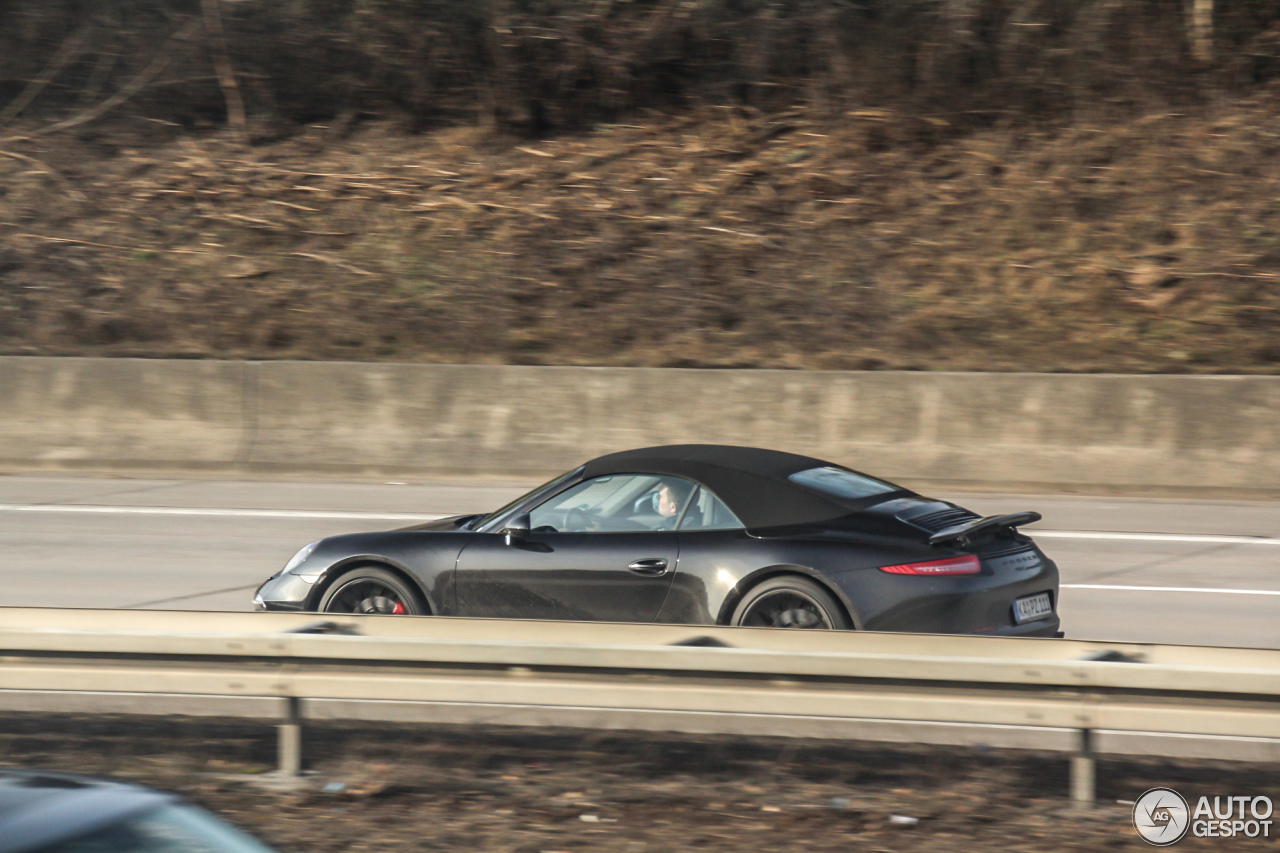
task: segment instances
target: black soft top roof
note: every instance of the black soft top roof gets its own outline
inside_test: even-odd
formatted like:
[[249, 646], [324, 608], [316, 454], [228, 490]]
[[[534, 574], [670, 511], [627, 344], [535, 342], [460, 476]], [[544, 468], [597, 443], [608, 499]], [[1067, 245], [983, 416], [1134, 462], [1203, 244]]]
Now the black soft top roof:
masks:
[[813, 468], [828, 467], [845, 468], [819, 459], [778, 451], [748, 447], [691, 444], [651, 447], [625, 451], [603, 456], [586, 463], [583, 479], [626, 473], [671, 475], [688, 479], [705, 486], [721, 498], [748, 529], [815, 524], [846, 516], [857, 510], [908, 491], [899, 487], [897, 491], [860, 499], [844, 499], [800, 485], [787, 479], [792, 474]]

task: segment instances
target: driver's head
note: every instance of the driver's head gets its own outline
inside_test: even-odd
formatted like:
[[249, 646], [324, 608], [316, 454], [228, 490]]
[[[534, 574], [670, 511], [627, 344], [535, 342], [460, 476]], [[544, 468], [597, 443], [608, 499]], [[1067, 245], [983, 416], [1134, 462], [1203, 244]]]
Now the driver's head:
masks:
[[689, 489], [679, 484], [665, 483], [657, 491], [655, 503], [658, 514], [664, 517], [669, 517], [677, 514], [689, 495]]

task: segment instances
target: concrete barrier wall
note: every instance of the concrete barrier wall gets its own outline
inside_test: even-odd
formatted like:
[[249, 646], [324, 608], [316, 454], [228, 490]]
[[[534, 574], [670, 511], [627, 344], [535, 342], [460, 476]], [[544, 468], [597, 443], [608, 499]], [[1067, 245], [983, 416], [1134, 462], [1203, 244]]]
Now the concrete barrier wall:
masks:
[[245, 423], [245, 364], [236, 362], [0, 357], [0, 467], [7, 469], [54, 468], [95, 468], [220, 469], [241, 460]]
[[753, 371], [273, 362], [258, 363], [0, 357], [0, 470], [66, 470], [263, 472], [326, 475], [494, 475], [528, 480], [558, 472], [604, 452], [654, 444], [698, 442], [760, 445], [814, 455], [914, 485], [1149, 493], [1280, 495], [1280, 377]]

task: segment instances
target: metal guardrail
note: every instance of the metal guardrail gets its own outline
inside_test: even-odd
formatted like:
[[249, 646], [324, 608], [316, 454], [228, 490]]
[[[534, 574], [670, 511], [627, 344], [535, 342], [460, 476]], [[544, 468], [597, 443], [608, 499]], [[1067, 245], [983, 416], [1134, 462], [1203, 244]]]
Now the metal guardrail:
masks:
[[501, 708], [535, 710], [540, 723], [615, 727], [618, 715], [658, 714], [673, 731], [695, 718], [697, 731], [737, 731], [743, 715], [778, 726], [771, 734], [792, 735], [795, 719], [841, 722], [867, 720], [1074, 730], [1072, 797], [1081, 803], [1093, 800], [1095, 731], [1280, 739], [1280, 651], [941, 635], [785, 631], [718, 627], [399, 617], [0, 608], [0, 692], [39, 691], [57, 696], [91, 693], [218, 697], [278, 697], [284, 706], [280, 737], [281, 771], [294, 776], [301, 768], [301, 721], [307, 700], [349, 700], [410, 703], [466, 709]]

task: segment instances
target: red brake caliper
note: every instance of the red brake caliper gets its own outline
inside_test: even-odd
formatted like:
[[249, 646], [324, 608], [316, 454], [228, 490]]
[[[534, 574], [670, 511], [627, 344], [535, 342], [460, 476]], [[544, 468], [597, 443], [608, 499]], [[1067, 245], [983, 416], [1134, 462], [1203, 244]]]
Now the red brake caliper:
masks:
[[403, 614], [406, 612], [402, 602], [397, 601], [392, 611], [391, 612], [393, 615], [398, 614]]

